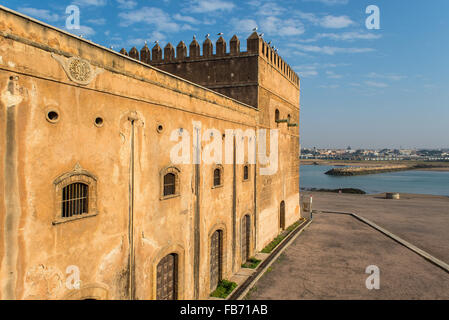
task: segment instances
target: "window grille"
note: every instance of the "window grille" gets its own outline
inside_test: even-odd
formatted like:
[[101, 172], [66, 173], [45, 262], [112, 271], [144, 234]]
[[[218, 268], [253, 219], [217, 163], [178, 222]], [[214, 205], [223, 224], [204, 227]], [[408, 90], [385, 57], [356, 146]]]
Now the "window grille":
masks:
[[249, 178], [249, 168], [246, 164], [244, 167], [244, 180], [248, 180]]
[[217, 168], [217, 169], [214, 170], [214, 186], [220, 186], [221, 184], [221, 170]]
[[87, 214], [88, 212], [88, 185], [81, 183], [72, 183], [63, 188], [62, 193], [62, 217], [66, 218], [78, 215]]

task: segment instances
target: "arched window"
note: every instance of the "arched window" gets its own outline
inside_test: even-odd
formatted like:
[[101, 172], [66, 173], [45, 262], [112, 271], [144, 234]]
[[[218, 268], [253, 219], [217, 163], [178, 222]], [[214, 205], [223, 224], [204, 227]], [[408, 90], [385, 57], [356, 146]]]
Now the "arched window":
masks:
[[175, 195], [176, 187], [176, 186], [175, 182], [176, 178], [175, 174], [171, 173], [167, 173], [164, 177], [164, 196]]
[[217, 167], [214, 171], [214, 186], [220, 186], [221, 184], [221, 170], [218, 168]]
[[167, 167], [162, 170], [160, 174], [161, 176], [161, 200], [168, 199], [175, 197], [180, 195], [180, 191], [179, 180], [180, 170], [175, 167]]
[[169, 254], [160, 261], [157, 266], [157, 283], [156, 287], [157, 293], [157, 300], [176, 300], [178, 297], [178, 254]]
[[222, 279], [223, 269], [223, 230], [216, 230], [212, 235], [210, 241], [210, 290], [213, 291], [216, 289], [219, 283]]
[[288, 123], [290, 123], [291, 119], [291, 115], [289, 114], [288, 113], [287, 120], [288, 118]]
[[280, 228], [281, 230], [285, 230], [285, 203], [283, 200], [280, 204]]
[[247, 165], [246, 164], [243, 168], [243, 180], [249, 180], [249, 166]]
[[222, 165], [218, 165], [214, 168], [213, 173], [213, 188], [219, 187], [223, 186], [223, 169]]
[[96, 215], [97, 213], [96, 195], [97, 191], [97, 178], [92, 174], [85, 170], [78, 164], [76, 164], [75, 168], [70, 172], [63, 174], [54, 181], [56, 196], [55, 195], [56, 203], [55, 207], [57, 208], [53, 224], [57, 224], [77, 219]]
[[280, 119], [280, 113], [278, 109], [276, 109], [275, 112], [275, 122], [277, 123]]
[[250, 215], [246, 215], [242, 218], [241, 227], [241, 247], [242, 263], [246, 263], [250, 256], [251, 231], [251, 220]]

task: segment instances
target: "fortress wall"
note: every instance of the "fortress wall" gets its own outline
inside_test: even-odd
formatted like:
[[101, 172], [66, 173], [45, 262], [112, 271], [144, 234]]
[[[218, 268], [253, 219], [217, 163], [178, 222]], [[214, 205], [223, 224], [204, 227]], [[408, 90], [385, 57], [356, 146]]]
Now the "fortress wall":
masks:
[[[257, 188], [259, 196], [257, 200], [257, 206], [261, 211], [261, 223], [259, 227], [260, 236], [256, 247], [261, 250], [279, 233], [280, 223], [280, 203], [284, 200], [286, 213], [285, 222], [287, 227], [300, 218], [299, 187], [299, 157], [300, 153], [299, 138], [299, 127], [289, 127], [287, 123], [276, 123], [275, 118], [276, 110], [278, 110], [280, 120], [290, 119], [290, 124], [299, 124], [299, 79], [297, 84], [286, 77], [271, 65], [262, 55], [259, 59], [259, 101], [258, 105], [259, 113], [259, 126], [279, 130], [279, 166], [277, 174], [270, 176], [260, 176], [257, 181]], [[265, 219], [271, 222], [264, 223]]]
[[153, 64], [155, 67], [201, 85], [257, 108], [257, 56], [242, 55], [233, 57], [189, 60], [181, 62], [170, 62], [157, 64]]
[[[0, 10], [2, 35], [0, 42], [0, 91], [2, 95], [0, 119], [4, 121], [8, 105], [5, 97], [16, 101], [14, 118], [17, 154], [13, 161], [16, 165], [19, 192], [18, 217], [12, 229], [5, 230], [5, 216], [1, 218], [2, 234], [14, 235], [10, 240], [1, 239], [1, 248], [8, 247], [8, 252], [2, 251], [2, 297], [46, 299], [72, 298], [73, 293], [65, 287], [66, 269], [69, 265], [79, 266], [83, 288], [100, 291], [106, 288], [108, 299], [123, 299], [127, 297], [128, 255], [129, 172], [131, 157], [131, 127], [128, 117], [135, 117], [135, 180], [134, 217], [135, 269], [136, 299], [155, 299], [155, 267], [162, 253], [182, 252], [181, 298], [193, 298], [193, 165], [180, 165], [180, 197], [160, 201], [160, 171], [170, 164], [170, 131], [181, 127], [191, 131], [192, 121], [201, 121], [205, 128], [212, 127], [220, 129], [255, 127], [257, 110], [192, 84], [79, 40], [75, 41], [68, 36], [5, 13]], [[71, 222], [53, 225], [58, 215], [53, 182], [61, 174], [72, 171], [77, 163], [98, 178], [97, 193], [98, 215]], [[227, 248], [231, 247], [232, 211], [230, 175], [233, 166], [224, 166], [226, 186], [219, 190], [211, 191], [211, 167], [202, 166], [201, 249], [201, 271], [207, 274], [208, 234], [214, 226], [226, 226]], [[70, 81], [59, 63], [51, 54], [72, 55], [65, 51], [74, 51], [101, 71], [88, 85], [82, 86]], [[59, 112], [59, 122], [51, 123], [45, 119], [49, 109]], [[238, 216], [253, 210], [250, 197], [239, 209]], [[237, 187], [248, 195], [253, 193], [252, 185], [237, 181]], [[208, 297], [208, 279], [202, 276], [201, 297]], [[226, 278], [232, 274], [231, 255], [229, 253], [225, 264], [227, 269]], [[93, 122], [99, 115], [105, 122], [99, 129]], [[11, 265], [14, 266], [14, 277], [3, 276]], [[163, 125], [163, 132], [157, 132], [158, 125]], [[10, 265], [4, 265], [7, 256]], [[13, 98], [8, 95], [11, 87]]]
[[294, 73], [289, 65], [278, 55], [276, 51], [255, 32], [247, 40], [248, 51], [240, 52], [240, 40], [234, 35], [229, 44], [231, 50], [227, 53], [225, 40], [221, 37], [217, 40], [215, 53], [212, 41], [207, 38], [203, 43], [202, 52], [197, 39], [193, 40], [188, 49], [182, 40], [175, 49], [169, 42], [163, 50], [157, 43], [150, 52], [147, 43], [139, 52], [135, 46], [128, 52], [123, 48], [120, 52], [133, 58], [155, 66], [160, 69], [179, 76], [190, 81], [194, 82], [250, 105], [257, 106], [258, 101], [257, 92], [257, 85], [273, 91], [296, 106], [299, 96], [299, 77]]
[[[258, 231], [252, 230], [251, 241], [259, 249], [279, 233], [279, 201], [286, 201], [287, 226], [300, 216], [294, 199], [300, 187], [296, 184], [299, 164], [295, 162], [297, 129], [274, 123], [274, 109], [279, 108], [282, 115], [295, 108], [272, 92], [276, 85], [269, 91], [258, 85], [260, 62], [253, 65], [258, 53], [251, 44], [247, 55], [239, 54], [235, 46], [230, 52], [240, 57], [233, 59], [242, 89], [223, 86], [212, 90], [235, 90], [232, 95], [247, 95], [251, 106], [229, 98], [138, 61], [0, 8], [0, 116], [1, 132], [0, 147], [5, 147], [5, 158], [0, 158], [0, 177], [3, 184], [15, 177], [17, 192], [0, 187], [0, 209], [6, 208], [6, 214], [0, 217], [1, 236], [0, 240], [1, 282], [1, 298], [33, 299], [87, 298], [93, 295], [98, 298], [125, 299], [129, 295], [128, 276], [134, 270], [135, 297], [139, 299], [156, 299], [156, 265], [165, 255], [174, 252], [179, 253], [180, 275], [180, 299], [195, 299], [194, 237], [196, 230], [200, 235], [200, 299], [209, 296], [209, 236], [217, 227], [225, 230], [224, 278], [229, 278], [241, 264], [241, 218], [249, 213], [253, 225], [256, 211]], [[250, 181], [242, 181], [243, 165], [236, 165], [236, 225], [232, 220], [233, 213], [232, 194], [233, 166], [224, 164], [224, 185], [220, 188], [212, 189], [213, 166], [201, 165], [199, 231], [195, 229], [194, 165], [178, 165], [180, 196], [161, 200], [160, 172], [171, 164], [169, 149], [177, 143], [169, 140], [172, 130], [183, 128], [193, 134], [192, 121], [202, 122], [203, 129], [215, 128], [222, 132], [226, 129], [270, 128], [281, 127], [279, 172], [272, 176], [257, 176], [257, 211], [254, 207], [254, 165], [250, 170]], [[53, 225], [57, 219], [59, 210], [53, 183], [58, 176], [76, 169], [77, 164], [97, 177], [97, 203], [98, 215], [79, 220]], [[94, 74], [89, 83], [81, 84], [70, 78], [63, 65], [70, 57], [80, 57], [90, 65]], [[130, 172], [132, 156], [134, 163], [134, 234], [135, 262], [129, 270], [129, 248]], [[80, 266], [82, 290], [75, 292], [65, 288], [66, 268], [70, 265]], [[226, 70], [226, 63], [217, 62], [210, 75], [220, 85], [229, 80], [220, 70]], [[45, 119], [51, 109], [59, 114], [58, 121], [53, 123]], [[241, 69], [235, 61], [252, 66], [238, 74]], [[96, 117], [102, 117], [104, 122], [99, 128], [95, 124]], [[299, 120], [299, 110], [291, 116]], [[244, 75], [251, 78], [246, 84]], [[232, 238], [235, 233], [234, 249]]]

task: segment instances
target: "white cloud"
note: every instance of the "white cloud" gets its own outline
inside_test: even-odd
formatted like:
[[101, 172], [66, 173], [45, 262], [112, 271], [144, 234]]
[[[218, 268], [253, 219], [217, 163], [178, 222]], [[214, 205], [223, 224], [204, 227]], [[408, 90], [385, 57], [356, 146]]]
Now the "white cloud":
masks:
[[135, 24], [140, 23], [144, 23], [155, 27], [156, 31], [173, 32], [178, 32], [181, 30], [181, 26], [172, 20], [170, 16], [165, 12], [158, 8], [144, 7], [134, 11], [118, 13], [121, 20], [120, 25], [126, 27]]
[[256, 13], [259, 15], [264, 16], [278, 16], [283, 14], [287, 11], [286, 10], [285, 8], [281, 7], [274, 2], [265, 2], [267, 3], [257, 5], [258, 9]]
[[22, 8], [18, 8], [17, 11], [18, 11], [35, 18], [51, 22], [55, 22], [59, 20], [59, 15], [54, 13], [50, 13], [50, 11], [49, 10], [39, 9], [28, 7], [24, 7]]
[[330, 89], [335, 89], [340, 87], [340, 85], [336, 84], [330, 84], [328, 85], [322, 85], [318, 86], [321, 88]]
[[309, 64], [299, 65], [294, 68], [314, 69], [321, 68], [325, 69], [328, 68], [333, 68], [349, 66], [351, 64], [341, 63], [338, 64], [334, 63], [322, 63], [314, 62], [316, 63]]
[[96, 19], [91, 19], [87, 20], [88, 23], [96, 25], [105, 25], [106, 23], [106, 19], [102, 18], [98, 18]]
[[192, 17], [188, 16], [184, 16], [178, 13], [173, 16], [173, 18], [176, 20], [181, 21], [193, 24], [199, 24], [200, 22], [196, 19]]
[[318, 71], [316, 70], [304, 70], [300, 71], [297, 71], [298, 75], [299, 73], [300, 78], [306, 78], [313, 77], [318, 75]]
[[372, 87], [381, 88], [385, 88], [389, 86], [388, 84], [380, 82], [368, 81], [363, 82], [368, 86]]
[[330, 71], [326, 71], [327, 78], [332, 79], [339, 79], [343, 77], [344, 76], [334, 73], [336, 72]]
[[257, 22], [255, 20], [251, 19], [240, 19], [235, 18], [231, 19], [231, 24], [233, 27], [233, 31], [237, 32], [238, 33], [242, 33], [246, 34], [251, 32], [254, 28], [258, 26]]
[[107, 2], [107, 0], [77, 0], [73, 3], [82, 6], [105, 6]]
[[[293, 68], [300, 76], [301, 77], [310, 78], [308, 77], [313, 77], [319, 75], [319, 73], [318, 69], [322, 69], [333, 68], [348, 66], [350, 64], [346, 64], [340, 63], [342, 64], [328, 63], [321, 63], [315, 62], [317, 63], [298, 65], [294, 66]], [[332, 71], [328, 70], [325, 72], [328, 78], [333, 79], [338, 79], [344, 77]]]
[[316, 14], [311, 13], [307, 13], [300, 11], [295, 11], [295, 13], [298, 17], [315, 25], [319, 25], [320, 23], [320, 18], [315, 15]]
[[161, 42], [165, 41], [166, 37], [162, 32], [158, 31], [154, 31], [154, 32], [150, 34], [150, 39], [155, 40], [156, 42], [156, 40]]
[[137, 2], [132, 0], [115, 0], [117, 1], [119, 5], [118, 6], [119, 8], [128, 9], [132, 9], [136, 7], [137, 6]]
[[282, 36], [297, 36], [303, 34], [305, 31], [304, 26], [301, 21], [293, 19], [284, 19], [272, 16], [270, 16], [260, 21], [261, 30], [267, 34], [272, 35], [284, 37]]
[[305, 0], [303, 1], [310, 2], [318, 2], [322, 3], [326, 5], [343, 5], [348, 4], [349, 0]]
[[229, 1], [217, 0], [192, 0], [191, 6], [187, 10], [194, 13], [205, 13], [217, 11], [232, 11], [235, 7], [234, 3], [233, 3]]
[[307, 39], [298, 39], [299, 42], [304, 43], [310, 43], [315, 42], [321, 39], [327, 39], [335, 41], [347, 41], [349, 42], [359, 40], [371, 40], [380, 39], [382, 36], [378, 34], [359, 32], [345, 32], [341, 33], [320, 33], [311, 38]]
[[77, 36], [82, 36], [83, 38], [87, 38], [92, 36], [96, 34], [95, 30], [93, 28], [86, 26], [82, 25], [79, 29], [67, 30], [66, 31], [73, 34]]
[[316, 46], [300, 44], [290, 44], [290, 46], [297, 49], [301, 51], [313, 53], [318, 53], [330, 55], [333, 55], [337, 53], [363, 53], [375, 51], [371, 48], [345, 48], [341, 47], [325, 46]]
[[317, 38], [325, 38], [337, 41], [345, 41], [364, 40], [373, 40], [378, 39], [382, 37], [381, 35], [372, 33], [354, 32], [345, 32], [340, 34], [334, 33], [322, 33], [317, 35]]
[[337, 29], [341, 28], [345, 28], [355, 23], [348, 17], [346, 16], [333, 16], [329, 15], [324, 17], [320, 20], [320, 25], [325, 28], [333, 28]]
[[324, 28], [338, 29], [347, 27], [356, 24], [347, 16], [336, 16], [328, 15], [321, 17], [313, 13], [307, 13], [300, 11], [293, 12], [300, 18], [313, 24], [313, 25], [320, 26]]
[[373, 72], [367, 75], [368, 78], [377, 79], [383, 79], [393, 81], [399, 81], [405, 78], [406, 78], [406, 76], [394, 74], [380, 74]]
[[131, 46], [131, 47], [135, 46], [135, 47], [139, 48], [143, 47], [145, 43], [148, 39], [138, 38], [134, 38], [132, 39], [128, 39], [127, 42], [127, 46]]

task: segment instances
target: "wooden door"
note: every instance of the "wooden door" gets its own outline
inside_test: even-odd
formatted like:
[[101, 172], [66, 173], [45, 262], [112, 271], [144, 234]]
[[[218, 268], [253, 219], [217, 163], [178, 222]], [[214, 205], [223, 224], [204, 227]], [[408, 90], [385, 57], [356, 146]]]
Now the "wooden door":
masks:
[[242, 241], [241, 245], [242, 245], [241, 253], [242, 251], [242, 263], [244, 263], [248, 260], [249, 256], [250, 246], [250, 237], [251, 233], [250, 216], [246, 215], [242, 220], [241, 237]]
[[218, 284], [221, 280], [222, 260], [222, 234], [220, 230], [214, 232], [211, 238], [210, 259], [210, 288], [212, 292], [217, 288]]
[[163, 258], [159, 263], [157, 267], [157, 300], [177, 300], [177, 288], [178, 284], [177, 269], [177, 254], [170, 254]]

